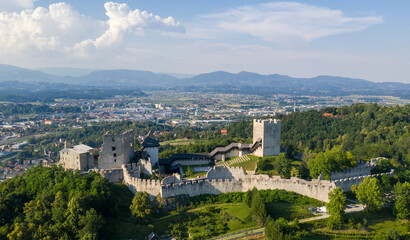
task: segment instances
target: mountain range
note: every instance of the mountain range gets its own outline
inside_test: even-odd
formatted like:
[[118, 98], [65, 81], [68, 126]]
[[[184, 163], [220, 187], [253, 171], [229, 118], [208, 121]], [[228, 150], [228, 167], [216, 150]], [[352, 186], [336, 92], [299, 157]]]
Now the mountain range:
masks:
[[[366, 80], [332, 76], [319, 76], [311, 78], [294, 78], [289, 76], [276, 74], [264, 75], [248, 72], [241, 72], [236, 74], [222, 71], [201, 74], [190, 77], [182, 78], [175, 74], [165, 74], [142, 71], [122, 69], [112, 70], [94, 70], [87, 69], [75, 71], [71, 69], [76, 74], [70, 75], [57, 75], [46, 73], [44, 71], [21, 68], [13, 66], [0, 64], [0, 93], [21, 93], [36, 93], [49, 90], [64, 92], [75, 91], [92, 93], [94, 91], [114, 91], [119, 94], [123, 91], [133, 92], [135, 94], [141, 94], [138, 90], [169, 89], [192, 91], [201, 91], [235, 93], [245, 93], [265, 95], [274, 94], [308, 95], [319, 96], [342, 96], [356, 94], [382, 96], [393, 96], [410, 99], [410, 84], [394, 82], [387, 82], [377, 83]], [[52, 68], [47, 70], [52, 73]], [[87, 73], [81, 76], [81, 72]]]

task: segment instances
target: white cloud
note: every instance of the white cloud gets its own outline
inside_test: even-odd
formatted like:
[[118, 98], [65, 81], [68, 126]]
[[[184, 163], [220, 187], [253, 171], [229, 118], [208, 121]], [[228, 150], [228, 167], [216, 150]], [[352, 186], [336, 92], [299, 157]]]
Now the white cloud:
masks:
[[275, 3], [270, 3], [248, 6], [244, 6], [228, 10], [226, 12], [204, 16], [204, 18], [213, 22], [219, 27], [225, 30], [248, 34], [262, 39], [266, 41], [281, 43], [286, 43], [289, 41], [311, 41], [332, 35], [363, 30], [372, 25], [381, 23], [383, 19], [377, 16], [357, 17], [347, 17], [341, 10], [332, 10], [328, 8], [292, 2], [279, 2]]
[[82, 15], [66, 3], [56, 3], [51, 5], [47, 8], [39, 7], [35, 9], [24, 10], [19, 13], [15, 12], [11, 13], [5, 12], [0, 13], [0, 53], [6, 54], [9, 53], [26, 53], [40, 51], [63, 51], [63, 49], [69, 47], [76, 42], [83, 40], [86, 37], [101, 34], [105, 25], [104, 21], [94, 20], [86, 16]]
[[32, 9], [34, 6], [34, 2], [39, 1], [37, 0], [0, 0], [0, 11], [18, 11], [26, 9]]
[[[0, 56], [12, 55], [19, 54], [27, 56], [39, 54], [48, 54], [52, 53], [71, 54], [81, 57], [86, 57], [95, 52], [102, 49], [116, 48], [126, 35], [134, 38], [142, 35], [148, 31], [173, 32], [184, 33], [185, 29], [181, 24], [171, 17], [164, 18], [145, 11], [136, 10], [132, 10], [125, 4], [121, 4], [110, 2], [105, 3], [106, 14], [108, 17], [108, 21], [97, 20], [81, 14], [65, 2], [50, 4], [48, 8], [40, 7], [33, 9], [27, 9], [20, 12], [0, 12]], [[32, 7], [32, 1], [24, 1], [20, 0], [22, 7], [25, 3], [27, 7]]]
[[162, 18], [161, 17], [145, 11], [135, 10], [130, 9], [127, 4], [122, 4], [111, 2], [107, 2], [104, 6], [106, 10], [106, 14], [109, 18], [107, 22], [108, 28], [102, 35], [95, 39], [87, 39], [75, 45], [74, 49], [78, 55], [83, 56], [88, 54], [93, 51], [113, 45], [122, 41], [126, 33], [131, 32], [142, 34], [147, 30], [152, 30], [164, 32], [170, 32], [185, 33], [185, 28], [172, 17]]

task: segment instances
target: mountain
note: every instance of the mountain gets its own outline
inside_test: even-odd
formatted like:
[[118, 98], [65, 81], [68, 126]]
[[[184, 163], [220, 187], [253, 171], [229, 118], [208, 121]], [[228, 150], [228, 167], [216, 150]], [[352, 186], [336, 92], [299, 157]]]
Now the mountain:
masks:
[[0, 101], [26, 102], [37, 101], [53, 102], [56, 99], [62, 98], [81, 99], [101, 99], [110, 98], [119, 95], [142, 96], [146, 94], [138, 90], [110, 88], [86, 87], [77, 85], [58, 83], [36, 82], [5, 81], [0, 83]]
[[[241, 72], [236, 74], [222, 71], [201, 74], [183, 79], [174, 76], [146, 71], [128, 70], [124, 69], [92, 71], [80, 76], [74, 76], [80, 72], [72, 70], [74, 74], [59, 76], [36, 70], [32, 70], [6, 65], [0, 65], [0, 82], [15, 81], [16, 85], [9, 86], [9, 93], [19, 90], [21, 94], [25, 88], [28, 92], [37, 92], [43, 89], [50, 89], [70, 91], [82, 89], [78, 92], [83, 92], [83, 90], [102, 89], [107, 92], [125, 90], [129, 91], [136, 90], [174, 89], [188, 91], [199, 91], [229, 93], [237, 93], [266, 95], [275, 94], [305, 95], [322, 96], [340, 96], [357, 94], [361, 95], [394, 96], [410, 99], [410, 84], [393, 82], [375, 83], [366, 80], [331, 76], [319, 76], [311, 78], [294, 78], [289, 76], [276, 74], [265, 75], [249, 72]], [[32, 90], [26, 88], [19, 83], [31, 83]], [[33, 83], [43, 83], [36, 85]]]
[[9, 65], [1, 64], [0, 65], [0, 82], [9, 81], [32, 82], [60, 82], [63, 80], [61, 77], [50, 74], [45, 73], [41, 71], [22, 68]]
[[45, 73], [58, 76], [72, 76], [77, 77], [88, 74], [92, 72], [97, 71], [97, 69], [93, 69], [77, 68], [56, 67], [55, 67], [46, 67], [48, 68], [43, 68], [35, 69]]
[[332, 76], [319, 76], [312, 78], [294, 78], [284, 75], [275, 74], [269, 75], [263, 75], [247, 72], [241, 72], [237, 74], [219, 71], [197, 75], [190, 79], [191, 86], [203, 88], [209, 91], [215, 91], [262, 94], [283, 94], [306, 95], [316, 95], [339, 96], [356, 94], [365, 95], [394, 96], [410, 99], [410, 84], [391, 82], [377, 83], [366, 80]]
[[159, 74], [147, 71], [142, 71], [119, 69], [121, 70], [105, 70], [92, 72], [88, 74], [76, 78], [71, 76], [70, 80], [75, 83], [96, 86], [123, 88], [141, 89], [149, 87], [171, 87], [180, 83], [182, 80], [172, 76], [164, 74]]

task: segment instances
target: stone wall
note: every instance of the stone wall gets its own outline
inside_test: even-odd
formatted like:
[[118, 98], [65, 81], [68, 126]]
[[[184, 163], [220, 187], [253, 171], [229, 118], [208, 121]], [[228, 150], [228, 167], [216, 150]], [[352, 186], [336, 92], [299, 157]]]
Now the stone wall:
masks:
[[375, 165], [374, 161], [370, 162], [364, 161], [359, 161], [357, 166], [352, 168], [349, 168], [343, 171], [339, 172], [332, 172], [330, 176], [331, 181], [332, 180], [336, 180], [349, 178], [361, 176], [366, 176], [371, 174], [371, 170]]
[[207, 159], [193, 159], [191, 160], [176, 160], [172, 162], [172, 165], [179, 165], [184, 166], [191, 165], [189, 166], [196, 165], [207, 165], [211, 163], [211, 160]]
[[123, 165], [122, 168], [124, 176], [124, 181], [123, 181], [133, 193], [140, 192], [146, 192], [152, 196], [155, 197], [161, 193], [161, 181], [159, 180], [141, 179], [134, 176], [136, 175], [134, 171], [138, 171], [138, 166], [134, 164], [126, 164], [128, 165]]
[[[158, 180], [147, 180], [137, 178], [135, 172], [138, 166], [129, 164], [130, 165], [123, 165], [124, 179], [124, 183], [135, 193], [139, 191], [143, 191], [147, 192], [152, 196], [156, 196], [160, 193], [163, 198], [174, 197], [180, 195], [184, 195], [195, 196], [203, 194], [218, 194], [232, 192], [244, 192], [256, 188], [260, 190], [269, 190], [280, 189], [293, 192], [328, 203], [328, 193], [337, 187], [341, 187], [345, 191], [349, 191], [352, 185], [361, 183], [367, 176], [363, 176], [337, 180], [333, 181], [314, 179], [310, 181], [294, 177], [290, 179], [283, 179], [279, 176], [257, 175], [249, 175], [245, 174], [242, 168], [231, 168], [222, 166], [214, 167], [208, 171], [207, 178], [203, 179], [187, 180], [182, 179], [177, 175], [165, 178], [162, 182]], [[384, 174], [367, 175], [371, 177], [380, 176]], [[389, 173], [384, 173], [393, 175], [393, 170]]]
[[243, 168], [239, 167], [233, 167], [217, 166], [219, 167], [214, 167], [209, 170], [206, 177], [208, 179], [235, 179], [237, 180], [245, 178], [245, 174]]
[[[208, 172], [208, 178], [206, 179], [187, 181], [171, 184], [163, 185], [161, 190], [163, 198], [172, 197], [183, 194], [191, 196], [195, 196], [203, 194], [216, 194], [232, 192], [243, 192], [251, 190], [255, 187], [260, 190], [275, 189], [281, 189], [298, 193], [318, 200], [328, 202], [328, 193], [336, 186], [333, 182], [322, 180], [316, 180], [308, 181], [298, 178], [282, 179], [278, 176], [270, 177], [267, 175], [245, 175], [241, 168], [242, 174], [238, 170], [224, 167], [215, 167]], [[229, 173], [231, 169], [233, 172]]]
[[152, 162], [151, 164], [150, 157], [148, 160], [140, 159], [139, 160], [138, 164], [140, 167], [140, 171], [147, 175], [151, 175], [152, 173]]
[[394, 173], [394, 172], [393, 168], [390, 172], [386, 173], [382, 173], [370, 175], [371, 174], [367, 175], [359, 176], [346, 178], [333, 181], [337, 187], [341, 187], [344, 191], [350, 191], [351, 186], [354, 185], [358, 185], [367, 177], [372, 177], [370, 178], [381, 176], [387, 174], [391, 176], [392, 177]]
[[94, 171], [100, 173], [103, 177], [112, 182], [117, 183], [121, 183], [125, 180], [124, 179], [123, 169], [114, 169], [110, 170], [100, 169], [93, 169], [90, 171]]

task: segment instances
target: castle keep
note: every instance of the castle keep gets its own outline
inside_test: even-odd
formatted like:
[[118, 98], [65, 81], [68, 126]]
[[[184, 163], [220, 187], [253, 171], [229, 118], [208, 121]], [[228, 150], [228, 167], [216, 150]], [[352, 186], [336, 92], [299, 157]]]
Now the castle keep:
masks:
[[280, 144], [281, 124], [280, 120], [276, 119], [263, 120], [255, 119], [253, 121], [253, 144], [261, 140], [261, 146], [254, 151], [253, 154], [260, 157], [273, 156], [279, 155], [280, 151]]

